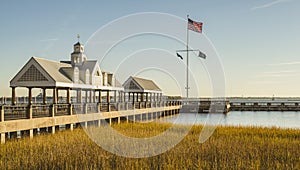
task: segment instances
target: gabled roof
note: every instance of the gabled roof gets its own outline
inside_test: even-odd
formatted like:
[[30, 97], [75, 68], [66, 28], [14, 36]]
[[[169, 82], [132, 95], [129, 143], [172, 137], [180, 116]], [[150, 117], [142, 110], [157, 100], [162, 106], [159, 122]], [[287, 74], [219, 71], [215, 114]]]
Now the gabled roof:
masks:
[[72, 66], [73, 65], [69, 64], [58, 62], [53, 61], [40, 58], [34, 57], [32, 58], [48, 73], [51, 78], [57, 82], [70, 83], [72, 83], [72, 81], [66, 77], [68, 77], [68, 75], [64, 75], [66, 74], [60, 70], [63, 68], [65, 69], [68, 68], [72, 68]]
[[132, 77], [132, 79], [138, 83], [143, 89], [144, 90], [148, 90], [161, 91], [161, 89], [151, 80], [140, 78], [136, 77]]
[[134, 91], [141, 91], [145, 92], [146, 91], [161, 92], [161, 89], [151, 80], [141, 78], [137, 77], [134, 77], [130, 76], [125, 82], [123, 85], [125, 89], [125, 90]]
[[67, 76], [68, 79], [72, 81], [74, 79], [73, 74], [74, 76], [74, 69], [71, 67], [63, 67], [59, 69], [61, 70], [60, 71], [63, 75]]
[[97, 60], [88, 60], [86, 61], [85, 61], [81, 67], [81, 69], [85, 71], [86, 69], [90, 69], [89, 70], [91, 73], [97, 65]]
[[72, 81], [68, 78], [66, 74], [62, 69], [63, 68], [71, 68], [70, 64], [61, 63], [43, 59], [35, 57], [32, 57], [14, 77], [10, 82], [10, 86], [13, 87], [41, 87], [39, 86], [48, 87], [52, 86], [51, 87], [56, 85], [56, 83], [71, 83]]

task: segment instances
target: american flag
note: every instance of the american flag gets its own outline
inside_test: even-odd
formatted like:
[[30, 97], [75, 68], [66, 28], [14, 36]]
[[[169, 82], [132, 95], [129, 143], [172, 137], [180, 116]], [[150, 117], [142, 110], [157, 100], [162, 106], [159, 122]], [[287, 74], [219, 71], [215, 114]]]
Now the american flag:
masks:
[[196, 32], [202, 33], [202, 29], [203, 23], [201, 22], [196, 22], [188, 18], [188, 29]]

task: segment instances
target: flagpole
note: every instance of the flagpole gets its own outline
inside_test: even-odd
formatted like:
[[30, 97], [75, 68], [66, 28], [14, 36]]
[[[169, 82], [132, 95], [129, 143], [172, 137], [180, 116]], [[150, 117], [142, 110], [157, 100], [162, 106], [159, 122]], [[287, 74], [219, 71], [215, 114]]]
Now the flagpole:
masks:
[[[189, 53], [188, 49], [189, 51], [188, 45], [189, 39], [189, 35], [188, 22], [187, 23], [187, 39], [186, 46], [187, 50], [186, 54], [187, 52], [187, 58], [186, 56], [187, 60], [187, 65], [186, 70], [187, 68], [186, 73], [186, 96], [188, 100], [189, 96]], [[188, 21], [189, 15], [187, 15], [187, 21]]]

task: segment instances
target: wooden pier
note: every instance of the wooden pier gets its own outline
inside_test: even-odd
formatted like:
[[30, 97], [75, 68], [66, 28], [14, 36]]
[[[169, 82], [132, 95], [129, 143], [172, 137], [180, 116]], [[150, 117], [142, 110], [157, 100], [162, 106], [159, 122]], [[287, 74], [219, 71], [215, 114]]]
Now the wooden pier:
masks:
[[204, 114], [212, 113], [216, 113], [227, 114], [230, 110], [230, 106], [229, 101], [214, 100], [206, 99], [204, 100], [192, 100], [184, 101], [182, 107], [183, 108], [179, 111], [182, 113], [206, 113]]
[[248, 101], [246, 102], [230, 102], [230, 111], [300, 111], [300, 109], [299, 102], [293, 101]]
[[87, 127], [90, 124], [100, 126], [102, 121], [106, 121], [110, 124], [115, 120], [119, 124], [121, 120], [132, 121], [143, 121], [154, 120], [164, 116], [173, 115], [178, 114], [181, 107], [181, 102], [177, 101], [167, 101], [163, 102], [139, 102], [131, 103], [127, 102], [121, 103], [97, 103], [75, 104], [60, 104], [44, 105], [40, 104], [30, 105], [1, 105], [0, 108], [1, 115], [0, 120], [0, 125], [1, 143], [5, 143], [6, 138], [11, 137], [9, 138], [17, 137], [17, 132], [20, 132], [24, 136], [28, 136], [31, 138], [37, 133], [38, 129], [41, 132], [55, 133], [55, 130], [59, 129], [59, 126], [64, 126], [69, 129], [73, 130], [74, 125], [78, 125], [80, 123]]

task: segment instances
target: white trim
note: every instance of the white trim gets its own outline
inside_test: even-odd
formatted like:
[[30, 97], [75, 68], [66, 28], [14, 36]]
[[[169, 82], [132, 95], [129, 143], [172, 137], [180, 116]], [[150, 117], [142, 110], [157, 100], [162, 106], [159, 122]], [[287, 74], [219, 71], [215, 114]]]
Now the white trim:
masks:
[[72, 88], [85, 89], [100, 90], [111, 90], [124, 91], [124, 88], [123, 87], [119, 87], [103, 86], [92, 85], [82, 84], [77, 84], [69, 83], [57, 82], [55, 86], [58, 87], [67, 87]]
[[139, 93], [143, 92], [144, 93], [157, 93], [162, 94], [162, 91], [146, 90], [132, 90], [124, 89], [124, 92], [134, 92]]

